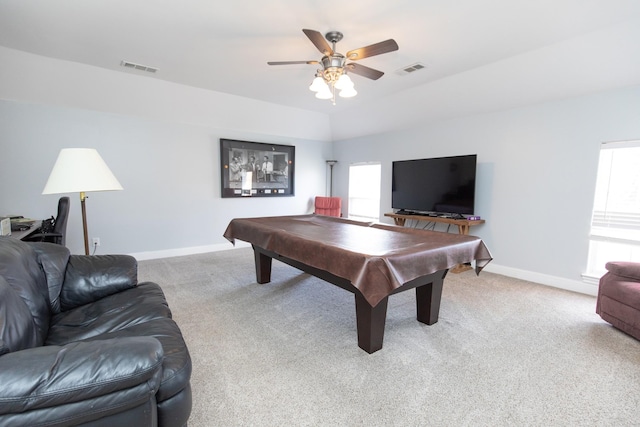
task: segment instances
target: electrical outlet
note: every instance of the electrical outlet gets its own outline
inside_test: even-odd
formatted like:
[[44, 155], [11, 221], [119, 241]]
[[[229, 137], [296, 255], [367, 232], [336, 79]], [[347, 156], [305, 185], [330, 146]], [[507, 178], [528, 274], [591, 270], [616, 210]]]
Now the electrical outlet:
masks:
[[100, 238], [98, 237], [94, 237], [92, 240], [94, 248], [95, 247], [99, 246], [101, 245]]

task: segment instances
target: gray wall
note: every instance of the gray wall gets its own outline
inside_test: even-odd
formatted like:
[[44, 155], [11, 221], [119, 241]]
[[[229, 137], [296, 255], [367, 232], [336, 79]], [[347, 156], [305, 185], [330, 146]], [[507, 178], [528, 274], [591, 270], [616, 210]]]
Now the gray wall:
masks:
[[[487, 242], [495, 258], [489, 269], [503, 274], [583, 292], [595, 293], [595, 285], [585, 286], [580, 277], [586, 266], [589, 225], [599, 146], [602, 141], [640, 139], [640, 87], [611, 90], [585, 96], [457, 118], [443, 118], [427, 124], [403, 123], [403, 129], [331, 142], [330, 117], [319, 114], [95, 68], [0, 48], [0, 214], [21, 214], [42, 219], [54, 213], [58, 196], [40, 195], [59, 149], [66, 147], [97, 147], [126, 190], [91, 194], [88, 203], [90, 235], [102, 238], [100, 253], [116, 252], [133, 253], [142, 258], [231, 248], [221, 235], [231, 217], [311, 213], [313, 196], [326, 193], [327, 167], [324, 160], [335, 157], [334, 192], [347, 203], [348, 164], [379, 160], [383, 166], [380, 214], [391, 211], [390, 174], [391, 160], [478, 153], [477, 211], [488, 223], [472, 230]], [[220, 199], [219, 141], [221, 137], [296, 145], [296, 197], [271, 199]], [[77, 194], [72, 196], [72, 214], [69, 225], [69, 245], [75, 254], [83, 251]], [[366, 111], [344, 114], [357, 122], [366, 122]]]
[[[96, 148], [122, 185], [125, 191], [89, 193], [86, 204], [90, 237], [100, 237], [101, 243], [98, 253], [140, 253], [192, 248], [210, 249], [217, 244], [232, 246], [221, 237], [226, 225], [233, 217], [308, 213], [312, 210], [311, 201], [316, 194], [325, 194], [326, 167], [323, 159], [330, 157], [330, 144], [293, 138], [251, 134], [228, 130], [134, 118], [92, 111], [0, 101], [0, 137], [4, 143], [2, 148], [0, 189], [2, 196], [0, 212], [38, 218], [54, 215], [59, 195], [40, 195], [60, 149], [68, 147], [89, 147]], [[220, 177], [219, 138], [231, 138], [296, 146], [296, 197], [220, 199]], [[83, 253], [79, 195], [71, 193], [71, 211], [67, 243], [74, 253]]]
[[[0, 182], [0, 215], [17, 214], [35, 218], [45, 218], [55, 214], [59, 195], [41, 195], [42, 191], [60, 149], [70, 147], [96, 148], [124, 187], [124, 191], [89, 193], [87, 204], [90, 237], [100, 237], [102, 245], [97, 253], [133, 253], [139, 258], [177, 255], [233, 247], [221, 235], [233, 217], [310, 213], [314, 195], [326, 195], [328, 169], [324, 160], [332, 158], [332, 145], [329, 139], [329, 122], [326, 116], [229, 95], [172, 84], [149, 78], [91, 67], [0, 48]], [[219, 138], [227, 138], [296, 146], [295, 197], [225, 199], [220, 197]], [[84, 253], [78, 194], [71, 194], [71, 208], [67, 244], [74, 253]]]
[[468, 154], [478, 154], [476, 213], [486, 219], [486, 224], [472, 228], [472, 233], [483, 238], [492, 252], [494, 259], [489, 270], [557, 286], [594, 293], [596, 288], [583, 285], [581, 275], [586, 269], [588, 237], [600, 144], [604, 141], [640, 139], [640, 87], [635, 87], [493, 113], [443, 121], [399, 131], [334, 142], [334, 155], [339, 161], [334, 170], [334, 192], [347, 200], [348, 164], [366, 161], [378, 161], [382, 163], [381, 218], [386, 222], [393, 222], [382, 214], [391, 211], [391, 161], [398, 160]]

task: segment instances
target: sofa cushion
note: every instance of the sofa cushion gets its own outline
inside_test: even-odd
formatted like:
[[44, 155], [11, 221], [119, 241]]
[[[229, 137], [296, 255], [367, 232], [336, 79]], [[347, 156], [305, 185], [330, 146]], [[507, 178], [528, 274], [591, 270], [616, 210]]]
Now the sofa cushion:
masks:
[[163, 349], [157, 340], [147, 337], [137, 337], [74, 343], [63, 346], [45, 346], [12, 353], [0, 358], [0, 381], [3, 385], [0, 389], [0, 425], [75, 425], [135, 407], [153, 398], [159, 386], [162, 369]]
[[157, 398], [161, 401], [171, 397], [185, 388], [189, 381], [191, 372], [191, 360], [180, 330], [173, 320], [164, 295], [159, 285], [151, 282], [144, 282], [133, 288], [114, 294], [92, 303], [55, 315], [52, 319], [50, 333], [45, 345], [64, 345], [70, 342], [85, 340], [100, 340], [127, 337], [155, 337], [162, 345], [164, 353], [162, 379]]
[[630, 280], [636, 281], [640, 281], [640, 263], [636, 262], [606, 262], [605, 268], [612, 273], [618, 276], [623, 277]]
[[[608, 298], [621, 304], [632, 308], [639, 311], [640, 314], [640, 282], [627, 279], [626, 277], [611, 273], [606, 274], [600, 279], [599, 288], [599, 295], [608, 297]], [[640, 315], [638, 321], [640, 322]]]
[[114, 255], [82, 256], [74, 255], [69, 258], [63, 286], [61, 292], [61, 310], [68, 310], [98, 300], [102, 298], [133, 287], [137, 286], [137, 261], [133, 257], [126, 255]]
[[65, 275], [66, 269], [70, 256], [70, 252], [68, 248], [57, 244], [41, 242], [34, 242], [29, 244], [34, 248], [38, 256], [38, 261], [42, 268], [45, 274], [49, 293], [49, 302], [52, 313], [56, 313], [60, 312], [60, 294]]
[[50, 330], [45, 345], [63, 345], [70, 342], [85, 340], [143, 323], [159, 318], [171, 317], [171, 313], [162, 290], [157, 284], [148, 282], [105, 297], [97, 301], [57, 314], [52, 317]]
[[607, 268], [609, 272], [602, 276], [599, 282], [598, 294], [596, 304], [596, 312], [600, 315], [602, 319], [610, 323], [615, 327], [640, 340], [640, 281], [631, 279], [628, 275], [635, 276], [634, 267], [637, 272], [637, 266], [630, 265], [630, 263], [607, 263]]
[[180, 330], [176, 323], [170, 318], [159, 318], [141, 324], [133, 325], [129, 327], [102, 335], [92, 339], [106, 339], [130, 337], [154, 337], [162, 344], [164, 355], [162, 366], [162, 379], [157, 395], [158, 403], [166, 400], [183, 390], [189, 383], [192, 367], [190, 356]]
[[46, 339], [51, 312], [50, 310], [48, 290], [45, 275], [37, 259], [37, 255], [33, 247], [29, 244], [7, 236], [3, 236], [0, 246], [0, 274], [22, 300], [30, 312], [35, 328], [35, 345], [42, 345]]
[[138, 265], [136, 259], [128, 255], [107, 255], [89, 256], [72, 255], [69, 259], [60, 297], [62, 310], [68, 310], [100, 299], [104, 297], [133, 287], [138, 284]]
[[7, 353], [24, 349], [31, 348], [37, 345], [37, 329], [32, 316], [27, 306], [17, 293], [6, 281], [1, 275], [0, 277], [0, 356]]

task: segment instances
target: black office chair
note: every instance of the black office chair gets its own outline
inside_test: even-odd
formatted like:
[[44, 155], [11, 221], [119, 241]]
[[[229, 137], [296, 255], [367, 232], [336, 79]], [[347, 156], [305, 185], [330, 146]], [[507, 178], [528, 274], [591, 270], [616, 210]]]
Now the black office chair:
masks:
[[44, 220], [42, 226], [32, 234], [22, 239], [26, 241], [36, 241], [49, 242], [65, 246], [66, 244], [66, 233], [67, 223], [70, 206], [70, 201], [69, 197], [62, 197], [59, 199], [57, 216], [53, 221], [53, 227], [51, 230], [45, 223], [49, 220]]

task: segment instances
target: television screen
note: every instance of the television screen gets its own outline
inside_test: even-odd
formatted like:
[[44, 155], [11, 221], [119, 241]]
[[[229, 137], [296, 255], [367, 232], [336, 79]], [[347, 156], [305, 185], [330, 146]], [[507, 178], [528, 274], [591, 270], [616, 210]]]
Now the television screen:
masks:
[[476, 155], [470, 155], [399, 161], [394, 161], [392, 165], [392, 208], [408, 213], [463, 214], [473, 215], [474, 211], [476, 171]]

